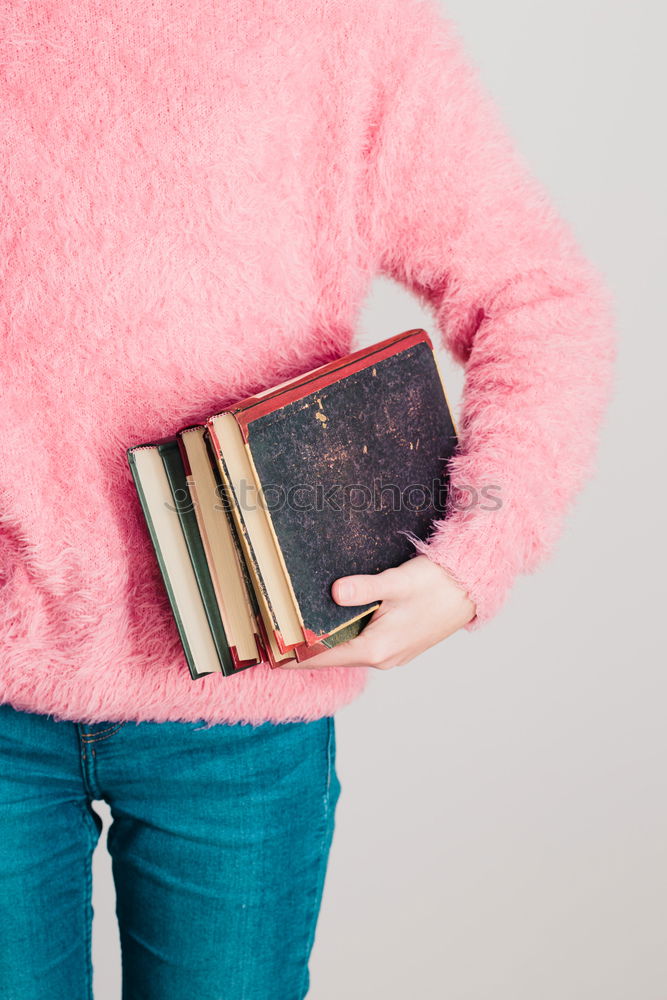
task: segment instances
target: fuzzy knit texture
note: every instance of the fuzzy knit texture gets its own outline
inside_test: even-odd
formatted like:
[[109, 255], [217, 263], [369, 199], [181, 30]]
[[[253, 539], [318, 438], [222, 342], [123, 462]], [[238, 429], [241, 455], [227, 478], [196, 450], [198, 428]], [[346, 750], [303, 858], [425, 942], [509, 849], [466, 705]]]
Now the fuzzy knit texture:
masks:
[[126, 462], [126, 447], [171, 433], [253, 393], [353, 350], [361, 306], [374, 275], [392, 276], [432, 309], [441, 344], [466, 368], [458, 453], [452, 465], [452, 498], [470, 497], [470, 487], [501, 486], [500, 510], [456, 503], [419, 549], [448, 570], [477, 603], [471, 632], [497, 614], [516, 575], [532, 571], [551, 551], [572, 501], [592, 471], [602, 418], [610, 394], [616, 341], [610, 293], [517, 150], [455, 27], [433, 0], [158, 0], [16, 0], [0, 10], [0, 334], [2, 345], [0, 464], [0, 702], [70, 720], [206, 720], [212, 723], [308, 720], [333, 712], [362, 692], [367, 668], [272, 670], [264, 664], [231, 677], [191, 681]]

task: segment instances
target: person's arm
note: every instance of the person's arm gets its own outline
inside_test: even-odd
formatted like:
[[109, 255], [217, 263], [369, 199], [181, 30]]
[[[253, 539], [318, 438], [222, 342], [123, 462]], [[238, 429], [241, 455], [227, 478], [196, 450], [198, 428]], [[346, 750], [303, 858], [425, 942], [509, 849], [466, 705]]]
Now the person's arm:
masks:
[[[335, 583], [332, 592], [338, 603], [351, 605], [379, 599], [384, 603], [359, 638], [303, 663], [306, 667], [366, 663], [382, 667], [405, 661], [460, 627], [475, 628], [495, 615], [517, 575], [534, 570], [552, 550], [571, 502], [592, 471], [600, 424], [610, 395], [616, 340], [611, 297], [600, 275], [580, 250], [573, 235], [516, 149], [498, 111], [468, 58], [456, 28], [439, 13], [435, 0], [411, 0], [400, 28], [386, 26], [385, 78], [367, 148], [368, 235], [378, 272], [397, 279], [431, 305], [445, 348], [466, 367], [458, 451], [450, 464], [452, 505], [425, 542], [414, 542], [419, 554], [400, 567], [373, 576], [349, 577]], [[497, 510], [481, 496], [485, 487], [502, 501]], [[439, 607], [440, 628], [434, 639], [433, 604]], [[469, 506], [475, 493], [482, 502]], [[419, 613], [426, 600], [430, 613]]]

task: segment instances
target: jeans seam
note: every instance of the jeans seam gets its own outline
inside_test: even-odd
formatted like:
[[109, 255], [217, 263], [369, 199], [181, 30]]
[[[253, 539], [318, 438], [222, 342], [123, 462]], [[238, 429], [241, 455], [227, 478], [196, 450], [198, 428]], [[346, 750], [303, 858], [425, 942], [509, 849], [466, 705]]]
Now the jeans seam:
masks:
[[304, 968], [298, 996], [298, 1000], [304, 1000], [304, 991], [308, 982], [310, 957], [314, 943], [316, 928], [319, 915], [318, 896], [321, 900], [326, 867], [328, 862], [328, 851], [325, 851], [327, 841], [330, 836], [329, 824], [330, 812], [330, 792], [332, 772], [333, 729], [334, 723], [333, 716], [327, 716], [326, 760], [327, 764], [325, 788], [323, 796], [323, 828], [319, 848], [319, 859], [316, 886], [313, 896], [313, 904], [311, 910], [309, 931], [306, 941]]
[[92, 915], [91, 911], [92, 903], [92, 854], [95, 848], [97, 840], [90, 828], [91, 819], [86, 814], [85, 804], [82, 808], [81, 817], [87, 839], [89, 849], [84, 861], [83, 898], [83, 930], [85, 957], [85, 1000], [93, 1000], [93, 974], [92, 951]]

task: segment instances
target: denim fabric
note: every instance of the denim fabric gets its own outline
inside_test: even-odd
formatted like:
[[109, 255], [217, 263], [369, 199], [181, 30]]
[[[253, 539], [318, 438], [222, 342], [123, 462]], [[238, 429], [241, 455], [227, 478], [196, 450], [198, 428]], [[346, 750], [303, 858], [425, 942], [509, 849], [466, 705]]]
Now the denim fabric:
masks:
[[92, 998], [91, 939], [91, 855], [100, 835], [101, 821], [90, 802], [106, 799], [114, 817], [107, 836], [116, 889], [122, 953], [124, 1000], [302, 1000], [309, 986], [308, 961], [315, 933], [340, 787], [335, 768], [335, 737], [333, 716], [306, 723], [207, 726], [202, 722], [112, 722], [83, 725], [18, 711], [5, 704], [0, 707], [0, 996], [4, 1000], [84, 1000]]

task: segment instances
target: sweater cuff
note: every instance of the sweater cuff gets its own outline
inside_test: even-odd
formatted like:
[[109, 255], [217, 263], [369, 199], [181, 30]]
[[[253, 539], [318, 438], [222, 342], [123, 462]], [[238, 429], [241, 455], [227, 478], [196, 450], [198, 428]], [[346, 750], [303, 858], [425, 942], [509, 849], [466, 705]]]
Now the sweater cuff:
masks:
[[416, 538], [410, 538], [417, 553], [424, 555], [440, 566], [475, 605], [475, 615], [464, 627], [467, 631], [474, 631], [493, 617], [500, 608], [505, 598], [506, 588], [499, 588], [491, 576], [490, 560], [483, 548], [470, 539], [464, 531], [454, 532], [443, 522], [436, 522], [433, 535], [426, 541]]
[[472, 632], [494, 617], [503, 604], [511, 583], [502, 579], [494, 557], [495, 551], [488, 529], [482, 522], [474, 525], [451, 524], [446, 521], [436, 521], [431, 535], [425, 542], [418, 538], [411, 539], [417, 553], [426, 556], [443, 569], [475, 605], [475, 616], [463, 627]]
[[[520, 531], [521, 515], [518, 504], [512, 501], [517, 488], [497, 468], [480, 477], [478, 462], [473, 458], [460, 454], [452, 459], [453, 479], [449, 491], [447, 510], [443, 518], [433, 522], [429, 536], [423, 540], [410, 534], [410, 540], [417, 553], [424, 555], [443, 568], [476, 606], [475, 616], [463, 627], [473, 632], [494, 617], [503, 605], [514, 581], [527, 563], [525, 548], [525, 527]], [[457, 484], [475, 482], [476, 487]]]

